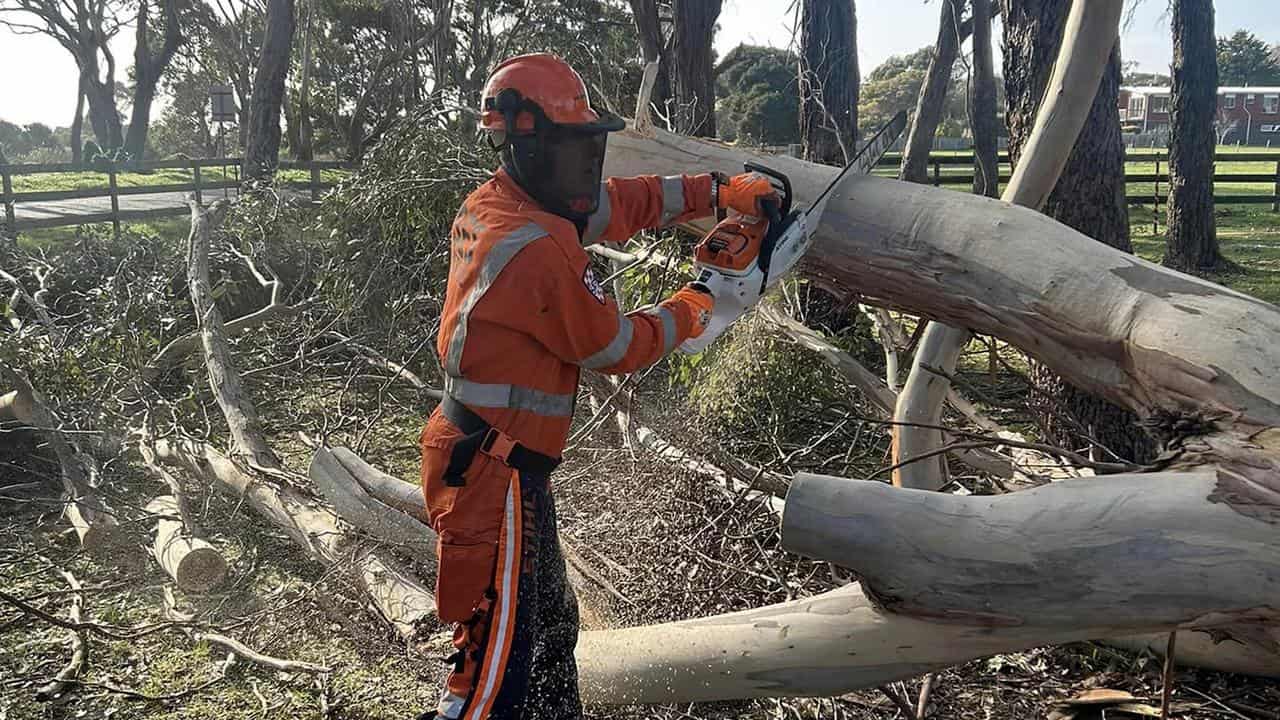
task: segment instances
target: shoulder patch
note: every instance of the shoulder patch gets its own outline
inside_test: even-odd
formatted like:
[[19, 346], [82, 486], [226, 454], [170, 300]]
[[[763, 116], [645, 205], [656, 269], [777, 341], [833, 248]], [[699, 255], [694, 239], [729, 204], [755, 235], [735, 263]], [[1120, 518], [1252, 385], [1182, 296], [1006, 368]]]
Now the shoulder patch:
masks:
[[582, 278], [583, 284], [594, 298], [601, 304], [605, 304], [605, 295], [604, 290], [601, 284], [596, 278], [589, 263], [584, 270]]

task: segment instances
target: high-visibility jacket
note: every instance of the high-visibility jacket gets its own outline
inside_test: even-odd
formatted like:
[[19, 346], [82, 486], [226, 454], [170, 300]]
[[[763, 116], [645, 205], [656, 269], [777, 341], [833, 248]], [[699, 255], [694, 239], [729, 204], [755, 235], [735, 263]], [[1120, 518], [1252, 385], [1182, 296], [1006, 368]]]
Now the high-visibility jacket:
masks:
[[661, 177], [610, 178], [602, 186], [599, 208], [589, 219], [581, 236], [574, 223], [543, 210], [501, 169], [466, 199], [452, 226], [450, 269], [437, 349], [445, 372], [445, 391], [527, 448], [554, 457], [560, 456], [570, 425], [581, 367], [608, 373], [627, 373], [654, 363], [690, 336], [701, 310], [682, 292], [652, 308], [624, 315], [593, 273], [584, 246], [599, 242], [623, 243], [637, 232], [712, 214], [712, 175]]

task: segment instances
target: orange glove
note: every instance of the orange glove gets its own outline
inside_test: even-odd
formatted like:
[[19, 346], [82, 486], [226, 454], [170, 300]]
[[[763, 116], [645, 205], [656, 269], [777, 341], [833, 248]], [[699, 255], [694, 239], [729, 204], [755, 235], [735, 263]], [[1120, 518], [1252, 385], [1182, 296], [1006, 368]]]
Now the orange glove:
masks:
[[718, 209], [729, 208], [745, 215], [761, 218], [764, 214], [760, 206], [760, 200], [772, 200], [777, 203], [779, 199], [777, 191], [765, 175], [755, 172], [751, 172], [728, 177], [717, 173], [716, 204]]
[[690, 284], [682, 288], [672, 295], [666, 303], [682, 303], [691, 311], [691, 324], [688, 338], [695, 338], [702, 334], [710, 320], [714, 303], [714, 297], [707, 291]]

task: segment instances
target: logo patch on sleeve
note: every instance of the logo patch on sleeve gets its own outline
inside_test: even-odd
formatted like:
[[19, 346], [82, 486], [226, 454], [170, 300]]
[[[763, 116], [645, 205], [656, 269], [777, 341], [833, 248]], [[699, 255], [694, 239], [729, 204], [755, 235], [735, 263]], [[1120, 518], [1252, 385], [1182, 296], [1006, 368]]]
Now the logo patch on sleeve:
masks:
[[582, 279], [585, 286], [592, 296], [601, 304], [605, 304], [605, 293], [601, 284], [595, 277], [591, 267], [588, 265], [584, 271]]

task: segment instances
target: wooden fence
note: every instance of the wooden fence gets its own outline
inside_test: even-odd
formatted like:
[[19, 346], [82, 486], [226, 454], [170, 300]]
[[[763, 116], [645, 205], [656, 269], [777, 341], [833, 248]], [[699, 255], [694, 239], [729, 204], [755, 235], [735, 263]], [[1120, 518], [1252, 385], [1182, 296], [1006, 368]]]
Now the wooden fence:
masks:
[[[1241, 153], [1221, 153], [1216, 156], [1217, 162], [1260, 163], [1274, 163], [1274, 167], [1262, 172], [1218, 172], [1214, 174], [1215, 204], [1269, 204], [1273, 212], [1280, 212], [1280, 152]], [[1126, 152], [1126, 163], [1147, 162], [1154, 163], [1155, 172], [1125, 172], [1126, 184], [1154, 184], [1154, 192], [1128, 193], [1125, 199], [1131, 204], [1151, 204], [1157, 207], [1166, 203], [1169, 178], [1167, 167], [1167, 152]], [[972, 187], [974, 176], [972, 172], [944, 172], [943, 168], [961, 166], [973, 168], [973, 154], [935, 155], [930, 155], [931, 181], [936, 186], [961, 185]], [[1220, 192], [1220, 185], [1267, 183], [1272, 187], [1270, 194]], [[1009, 158], [1005, 152], [998, 157], [1002, 167], [999, 179], [1002, 185], [1010, 179], [1008, 168]], [[901, 156], [887, 155], [879, 162], [878, 167], [899, 167]]]
[[[235, 190], [240, 184], [241, 158], [167, 159], [122, 167], [111, 166], [105, 172], [69, 163], [22, 164], [0, 164], [4, 224], [11, 230], [18, 230], [111, 222], [118, 235], [121, 223], [158, 217], [180, 215], [189, 212], [184, 203], [177, 202], [146, 208], [121, 208], [120, 198], [178, 193], [192, 194], [203, 203], [204, 192]], [[13, 192], [13, 178], [40, 174], [100, 172], [104, 184], [67, 190]], [[304, 181], [277, 180], [276, 187], [308, 192], [312, 201], [318, 200], [322, 192], [334, 184], [323, 181], [321, 171], [349, 168], [349, 164], [342, 161], [281, 161], [280, 170], [309, 170], [309, 178]], [[110, 200], [110, 210], [79, 213], [72, 210], [49, 210], [46, 217], [19, 219], [16, 212], [19, 205], [106, 197]], [[191, 181], [179, 183], [119, 186], [118, 175], [125, 173], [147, 173], [165, 169], [191, 170]], [[213, 168], [223, 170], [213, 178], [203, 177], [202, 170]], [[234, 179], [227, 179], [229, 169], [235, 169]]]
[[[201, 201], [205, 192], [234, 189], [239, 186], [239, 180], [220, 179], [202, 179], [202, 168], [234, 168], [238, 178], [241, 158], [159, 160], [127, 168], [128, 172], [146, 172], [164, 169], [190, 169], [192, 174], [191, 182], [157, 185], [119, 186], [116, 176], [127, 169], [113, 167], [103, 172], [105, 185], [68, 190], [13, 192], [13, 177], [39, 174], [87, 171], [70, 163], [0, 165], [5, 223], [10, 230], [16, 230], [111, 222], [118, 233], [121, 222], [184, 214], [188, 211], [181, 203], [149, 208], [121, 209], [119, 200], [123, 197], [192, 192]], [[1217, 173], [1214, 177], [1215, 202], [1221, 204], [1270, 204], [1273, 212], [1280, 212], [1280, 152], [1264, 153], [1226, 153], [1217, 155], [1220, 162], [1275, 163], [1275, 167], [1264, 172]], [[1153, 162], [1156, 172], [1126, 172], [1127, 184], [1154, 184], [1154, 193], [1128, 193], [1127, 200], [1132, 204], [1151, 204], [1155, 210], [1166, 201], [1168, 184], [1167, 153], [1148, 152], [1127, 152], [1126, 162]], [[74, 200], [103, 197], [110, 198], [110, 211], [84, 213], [56, 212], [47, 217], [19, 220], [15, 209], [19, 204]], [[277, 181], [277, 187], [308, 191], [311, 201], [318, 200], [322, 191], [333, 185], [322, 181], [321, 171], [350, 168], [350, 164], [340, 161], [282, 161], [280, 170], [309, 170], [309, 180], [300, 182]], [[930, 159], [932, 183], [939, 186], [972, 186], [973, 172], [954, 172], [955, 167], [972, 168], [972, 154], [933, 154]], [[1270, 183], [1272, 188], [1271, 194], [1219, 192], [1220, 186], [1242, 183]], [[888, 155], [879, 162], [880, 167], [897, 167], [900, 157]], [[1008, 167], [1008, 155], [1000, 153], [1002, 168]], [[1009, 181], [1008, 170], [1002, 169], [1000, 183]]]

